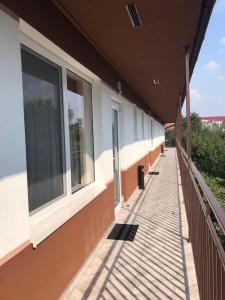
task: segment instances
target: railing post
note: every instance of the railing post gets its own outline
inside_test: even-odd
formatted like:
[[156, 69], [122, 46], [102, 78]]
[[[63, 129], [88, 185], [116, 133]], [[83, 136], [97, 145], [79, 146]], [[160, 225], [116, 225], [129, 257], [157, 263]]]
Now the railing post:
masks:
[[182, 144], [182, 115], [181, 111], [182, 107], [181, 105], [182, 99], [182, 94], [180, 94], [179, 97], [179, 103], [178, 112], [179, 116], [178, 114], [179, 125], [178, 123], [179, 129], [179, 142], [181, 146]]
[[179, 111], [177, 114], [175, 126], [175, 130], [176, 144], [179, 138], [179, 124], [178, 126], [179, 122], [178, 120], [180, 119], [178, 119], [179, 113]]
[[185, 64], [186, 90], [186, 116], [187, 134], [187, 150], [188, 160], [191, 160], [192, 147], [191, 146], [191, 128], [190, 109], [190, 88], [189, 83], [190, 79], [189, 66], [189, 48], [187, 45], [185, 48]]
[[176, 124], [175, 122], [176, 126], [175, 125], [176, 130], [175, 132], [176, 134], [176, 144], [179, 140], [179, 106], [178, 109], [176, 119]]
[[[187, 45], [185, 48], [185, 73], [186, 99], [186, 117], [187, 137], [187, 156], [188, 160], [187, 181], [187, 200], [188, 210], [188, 214], [190, 214], [190, 203], [191, 199], [190, 180], [189, 174], [190, 170], [190, 166], [192, 150], [191, 143], [191, 128], [190, 109], [190, 87], [189, 83], [190, 81], [190, 77], [189, 64], [190, 66], [189, 59], [189, 48]], [[189, 243], [191, 239], [190, 225], [191, 227], [190, 220], [189, 222], [189, 230], [188, 239]]]

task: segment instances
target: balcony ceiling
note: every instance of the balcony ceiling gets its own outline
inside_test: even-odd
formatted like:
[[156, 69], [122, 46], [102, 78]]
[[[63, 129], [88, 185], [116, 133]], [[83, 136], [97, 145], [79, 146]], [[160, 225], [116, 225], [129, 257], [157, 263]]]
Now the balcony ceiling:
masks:
[[[57, 6], [89, 40], [105, 58], [118, 72], [144, 101], [159, 117], [163, 122], [174, 122], [176, 117], [178, 98], [178, 94], [183, 91], [185, 81], [184, 46], [191, 45], [191, 56], [194, 56], [194, 49], [199, 47], [194, 44], [194, 41], [201, 25], [199, 24], [203, 0], [174, 0], [170, 1], [160, 0], [153, 1], [145, 0], [135, 0], [143, 26], [133, 28], [125, 6], [126, 1], [84, 0], [80, 1], [62, 0], [53, 1]], [[159, 79], [159, 85], [155, 86], [153, 82], [154, 79]], [[206, 18], [204, 27], [206, 28], [208, 22], [208, 18]], [[215, 1], [207, 1], [208, 5]]]

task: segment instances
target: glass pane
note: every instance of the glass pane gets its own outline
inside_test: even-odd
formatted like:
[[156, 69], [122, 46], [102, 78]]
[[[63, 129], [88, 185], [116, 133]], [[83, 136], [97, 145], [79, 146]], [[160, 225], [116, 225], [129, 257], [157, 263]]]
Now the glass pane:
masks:
[[119, 178], [119, 154], [118, 135], [118, 114], [117, 110], [113, 109], [112, 112], [112, 139], [113, 157], [113, 161], [114, 181], [114, 205], [115, 207], [119, 204], [120, 200]]
[[91, 93], [92, 89], [91, 84], [84, 80], [78, 76], [68, 71], [67, 78], [67, 88], [68, 110], [70, 140], [71, 175], [71, 180], [72, 190], [75, 191], [88, 184], [94, 181], [94, 174], [93, 151], [93, 140], [92, 117], [92, 104]]
[[31, 211], [45, 204], [63, 194], [63, 168], [62, 145], [62, 133], [60, 93], [60, 69], [32, 54], [26, 50], [22, 49], [23, 92], [24, 98], [25, 129], [26, 139], [27, 171], [28, 180], [29, 210]]

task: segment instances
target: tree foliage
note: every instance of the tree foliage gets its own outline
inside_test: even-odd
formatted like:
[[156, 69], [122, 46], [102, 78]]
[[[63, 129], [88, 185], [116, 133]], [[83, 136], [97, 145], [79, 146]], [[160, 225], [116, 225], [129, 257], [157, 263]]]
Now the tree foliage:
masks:
[[222, 123], [220, 129], [221, 127], [222, 133], [225, 129], [225, 119]]
[[169, 147], [175, 147], [176, 145], [175, 129], [173, 128], [168, 128], [170, 129], [166, 129], [165, 134], [166, 146]]
[[[225, 180], [225, 137], [223, 132], [221, 128], [217, 129], [217, 130], [205, 128], [202, 127], [200, 118], [197, 113], [192, 113], [191, 116], [192, 145], [192, 159], [200, 171], [205, 173], [212, 177], [217, 177], [221, 178]], [[186, 118], [184, 118], [182, 124], [183, 124], [182, 135], [183, 144], [186, 145], [186, 136], [187, 132], [186, 127]]]
[[219, 177], [225, 179], [225, 139], [221, 135], [216, 132], [208, 130], [203, 130], [199, 131], [193, 131], [192, 136], [192, 159], [195, 163], [199, 170], [210, 175], [208, 176]]
[[[192, 159], [196, 166], [202, 174], [206, 182], [220, 203], [225, 210], [225, 122], [222, 123], [221, 127], [216, 126], [215, 128], [203, 128], [198, 113], [192, 113], [191, 116], [192, 145]], [[175, 136], [175, 130], [167, 130], [166, 133], [167, 146], [175, 146], [176, 141]], [[182, 145], [186, 150], [187, 133], [186, 122], [186, 118], [182, 118]]]

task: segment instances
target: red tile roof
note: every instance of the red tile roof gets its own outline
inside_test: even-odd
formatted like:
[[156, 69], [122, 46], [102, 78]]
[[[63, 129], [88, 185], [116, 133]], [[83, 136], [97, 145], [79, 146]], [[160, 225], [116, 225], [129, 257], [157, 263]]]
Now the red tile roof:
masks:
[[171, 127], [175, 126], [175, 123], [166, 123], [164, 126], [165, 129], [171, 128]]
[[201, 120], [212, 121], [224, 121], [225, 120], [225, 116], [215, 116], [213, 117], [200, 117]]

